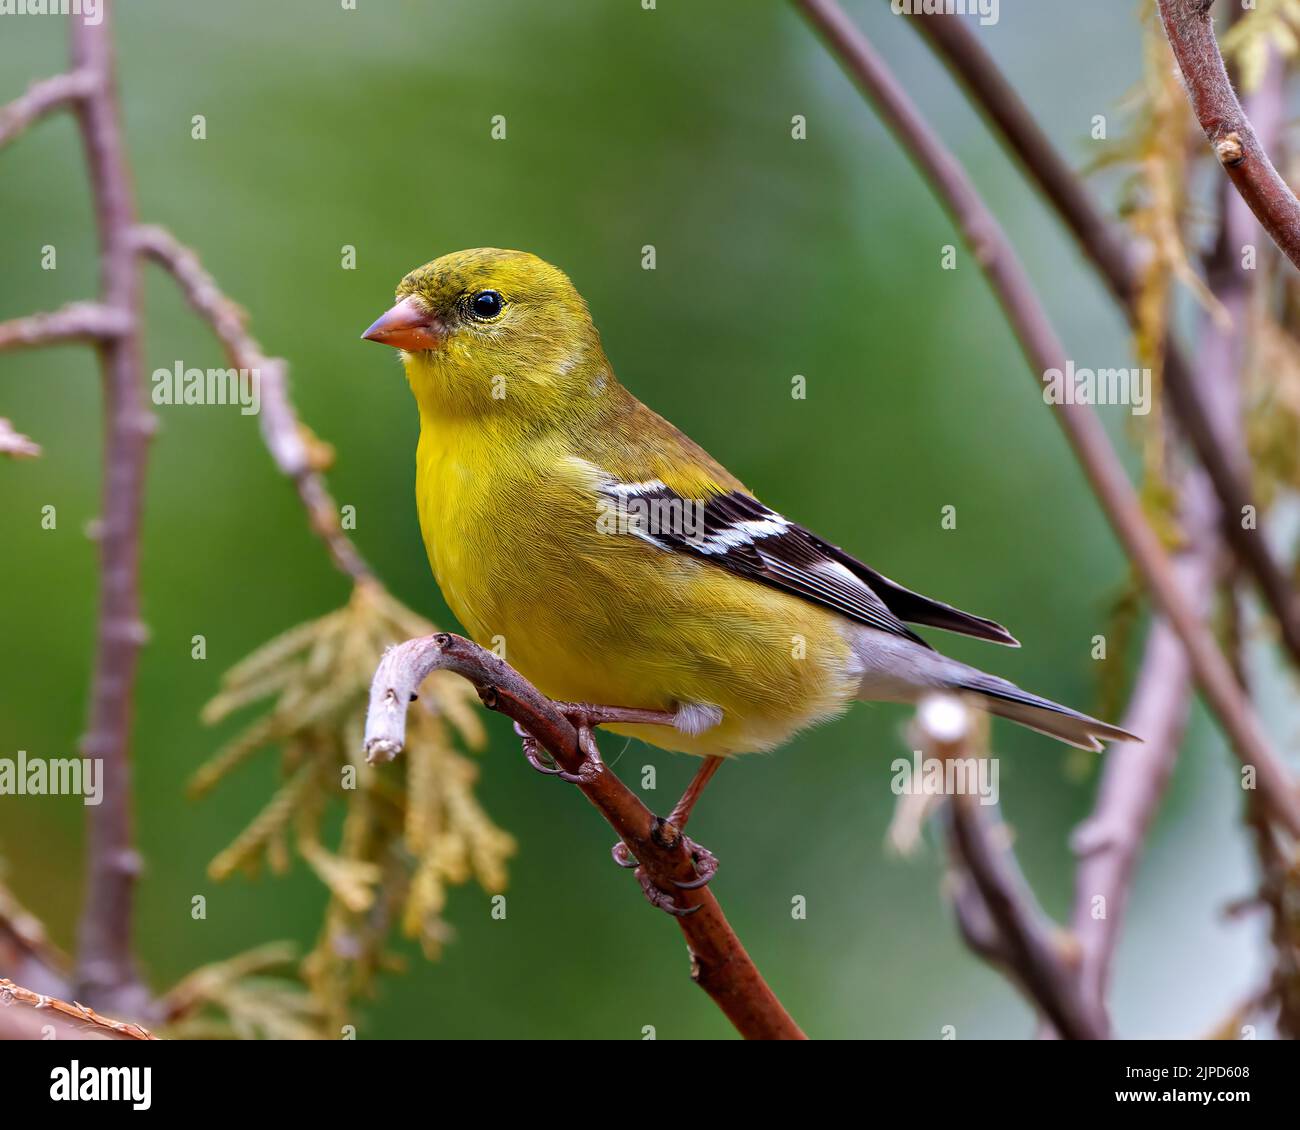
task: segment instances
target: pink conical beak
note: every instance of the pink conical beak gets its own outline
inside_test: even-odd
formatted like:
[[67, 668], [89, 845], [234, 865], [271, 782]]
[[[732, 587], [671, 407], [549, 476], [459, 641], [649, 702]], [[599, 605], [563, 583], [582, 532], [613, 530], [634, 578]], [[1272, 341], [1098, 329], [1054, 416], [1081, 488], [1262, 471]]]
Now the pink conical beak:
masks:
[[414, 296], [409, 296], [395, 305], [371, 325], [363, 335], [363, 339], [373, 341], [407, 351], [417, 351], [437, 349], [445, 335], [444, 327], [437, 317], [425, 311]]

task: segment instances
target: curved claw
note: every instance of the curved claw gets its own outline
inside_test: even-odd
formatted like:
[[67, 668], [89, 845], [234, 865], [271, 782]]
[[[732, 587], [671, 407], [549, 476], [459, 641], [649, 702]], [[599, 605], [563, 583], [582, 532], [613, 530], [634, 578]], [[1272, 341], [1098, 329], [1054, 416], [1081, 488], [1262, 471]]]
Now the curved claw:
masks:
[[696, 869], [698, 878], [688, 881], [673, 880], [675, 886], [682, 890], [691, 890], [703, 888], [711, 882], [719, 869], [719, 861], [710, 851], [687, 837], [685, 843]]
[[544, 758], [539, 742], [515, 723], [516, 733], [520, 736], [523, 754], [531, 767], [542, 775], [564, 777], [565, 773], [560, 767]]
[[579, 744], [585, 758], [580, 773], [571, 773], [561, 767], [542, 748], [537, 740], [516, 721], [512, 727], [520, 739], [524, 756], [532, 768], [543, 775], [552, 776], [571, 783], [581, 784], [589, 779], [589, 774], [600, 771], [602, 764], [597, 747], [589, 729], [579, 727]]
[[648, 901], [654, 906], [676, 917], [685, 917], [695, 913], [701, 909], [701, 904], [687, 907], [678, 906], [669, 895], [657, 887], [643, 869], [637, 868], [637, 878]]
[[630, 869], [638, 867], [640, 863], [632, 855], [626, 844], [621, 840], [611, 847], [611, 855], [615, 863], [621, 868]]
[[561, 769], [557, 773], [560, 779], [577, 784], [587, 783], [594, 775], [603, 771], [603, 763], [591, 729], [584, 725], [578, 725], [578, 744], [584, 758], [578, 774], [570, 773]]

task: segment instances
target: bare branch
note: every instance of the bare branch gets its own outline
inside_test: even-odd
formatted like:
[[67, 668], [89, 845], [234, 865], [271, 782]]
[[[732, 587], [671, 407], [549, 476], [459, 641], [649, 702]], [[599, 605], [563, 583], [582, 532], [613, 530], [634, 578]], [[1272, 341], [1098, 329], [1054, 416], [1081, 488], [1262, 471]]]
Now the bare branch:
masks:
[[94, 95], [76, 102], [78, 124], [88, 162], [101, 256], [101, 302], [122, 320], [124, 332], [100, 345], [105, 422], [100, 548], [100, 607], [88, 730], [82, 745], [86, 756], [103, 759], [103, 802], [88, 809], [86, 896], [80, 923], [75, 978], [76, 994], [116, 1013], [142, 1018], [150, 1015], [150, 999], [137, 974], [130, 950], [134, 884], [140, 865], [132, 840], [130, 758], [133, 694], [138, 658], [146, 633], [140, 618], [138, 583], [141, 520], [149, 439], [156, 425], [143, 393], [139, 326], [140, 292], [138, 265], [131, 238], [135, 217], [115, 89], [111, 35], [113, 4], [105, 3], [100, 24], [69, 20], [72, 57], [77, 73], [88, 75]]
[[[1122, 725], [1145, 739], [1143, 743], [1114, 743], [1106, 752], [1094, 811], [1076, 831], [1071, 843], [1078, 857], [1071, 925], [1080, 946], [1079, 978], [1082, 992], [1097, 1008], [1105, 1008], [1112, 962], [1123, 923], [1131, 885], [1147, 831], [1164, 794], [1177, 757], [1189, 713], [1192, 677], [1185, 651], [1166, 621], [1156, 620], [1148, 634], [1137, 684]], [[1180, 584], [1203, 618], [1208, 614], [1215, 585], [1217, 548], [1213, 533], [1213, 500], [1207, 480], [1198, 474], [1183, 488], [1187, 501], [1183, 507], [1189, 547], [1177, 562]]]
[[[1022, 876], [1003, 827], [990, 822], [981, 811], [981, 798], [965, 791], [947, 798], [951, 847], [958, 873], [953, 896], [963, 936], [978, 954], [1005, 968], [1042, 1012], [1069, 1039], [1105, 1039], [1109, 1034], [1103, 1013], [1081, 995], [1076, 974], [1066, 956], [1063, 932], [1043, 914]], [[946, 694], [934, 694], [919, 702], [913, 728], [913, 743], [931, 757], [942, 760], [977, 758], [980, 754], [975, 739], [975, 714], [961, 698]]]
[[[1138, 316], [1138, 264], [1117, 227], [1105, 218], [1080, 180], [1065, 162], [964, 21], [940, 15], [913, 16], [941, 58], [965, 86], [979, 108], [984, 111], [1049, 203], [1054, 207], [1136, 327]], [[1296, 663], [1300, 663], [1300, 597], [1270, 547], [1262, 522], [1247, 526], [1241, 519], [1251, 501], [1249, 462], [1230, 425], [1237, 417], [1225, 415], [1212, 391], [1201, 387], [1183, 351], [1171, 334], [1164, 344], [1165, 376], [1174, 413], [1211, 479], [1221, 504], [1220, 525], [1228, 544], [1258, 585], [1261, 594], [1278, 621], [1282, 639]]]
[[1213, 0], [1157, 0], [1167, 38], [1182, 73], [1191, 107], [1228, 177], [1271, 238], [1296, 267], [1300, 267], [1300, 202], [1274, 167], [1235, 94], [1215, 37], [1211, 9]]
[[313, 453], [313, 441], [298, 417], [287, 392], [287, 361], [266, 356], [258, 342], [246, 331], [244, 311], [221, 291], [196, 254], [159, 226], [137, 227], [132, 237], [138, 252], [159, 264], [174, 277], [189, 303], [212, 328], [233, 365], [259, 374], [261, 399], [260, 425], [264, 440], [279, 470], [293, 481], [307, 512], [312, 529], [325, 543], [337, 568], [355, 580], [370, 579], [370, 568], [340, 526], [337, 506], [329, 493]]
[[[1142, 844], [1171, 774], [1188, 716], [1190, 671], [1174, 634], [1164, 621], [1156, 621], [1149, 636], [1133, 701], [1124, 726], [1146, 738], [1146, 745], [1116, 744], [1107, 752], [1094, 813], [1075, 833], [1074, 848], [1079, 857], [1072, 924], [1081, 946], [1080, 978], [1085, 993], [1104, 1006], [1115, 952]], [[1203, 314], [1195, 368], [1190, 371], [1190, 390], [1201, 404], [1213, 405], [1219, 436], [1217, 447], [1241, 467], [1247, 460], [1241, 429], [1233, 426], [1241, 419], [1239, 375], [1246, 360], [1245, 331], [1249, 315], [1251, 273], [1238, 269], [1240, 246], [1256, 237], [1257, 225], [1235, 190], [1225, 180], [1221, 194], [1218, 240], [1205, 262], [1210, 290], [1231, 316], [1231, 329], [1209, 314]], [[1178, 486], [1184, 547], [1176, 562], [1181, 588], [1204, 621], [1211, 615], [1215, 589], [1225, 571], [1217, 533], [1226, 528], [1221, 519], [1222, 495], [1217, 497], [1205, 470], [1191, 468]], [[1250, 99], [1266, 141], [1280, 123], [1282, 69], [1274, 59], [1258, 92]], [[1259, 830], [1264, 841], [1271, 837], [1267, 825]]]
[[443, 633], [412, 640], [388, 650], [378, 667], [372, 687], [365, 733], [366, 754], [371, 761], [388, 761], [403, 749], [407, 705], [424, 679], [435, 670], [450, 670], [474, 683], [485, 705], [510, 717], [553, 757], [560, 767], [578, 778], [578, 787], [612, 827], [654, 887], [670, 892], [689, 912], [677, 919], [690, 949], [692, 978], [704, 989], [744, 1037], [756, 1039], [802, 1039], [803, 1034], [762, 978], [708, 888], [679, 889], [679, 882], [692, 882], [696, 875], [680, 829], [652, 814], [599, 758], [593, 741], [585, 749], [582, 735], [561, 710], [505, 662], [460, 636]]
[[[1300, 835], [1300, 801], [1287, 769], [1274, 752], [1253, 709], [1214, 640], [1182, 596], [1171, 561], [1146, 519], [1140, 502], [1096, 413], [1086, 404], [1054, 404], [1055, 413], [1115, 531], [1164, 616], [1170, 621], [1188, 654], [1197, 682], [1243, 765], [1254, 766], [1258, 787], [1274, 817], [1295, 835]], [[833, 0], [797, 0], [921, 169], [958, 225], [1000, 301], [1033, 372], [1038, 375], [1066, 367], [1066, 354], [1009, 242], [962, 167], [933, 132], [879, 56]]]
[[77, 101], [90, 95], [95, 90], [95, 76], [86, 70], [76, 70], [34, 82], [23, 95], [0, 108], [0, 148], [7, 144], [40, 119], [56, 111], [74, 105]]
[[76, 342], [95, 345], [109, 342], [128, 333], [132, 323], [131, 316], [119, 309], [95, 302], [76, 302], [49, 313], [39, 313], [0, 323], [0, 350], [43, 347]]
[[0, 417], [0, 455], [16, 458], [36, 458], [42, 453], [39, 445], [28, 437], [16, 431], [8, 419]]
[[31, 991], [6, 978], [0, 978], [0, 1039], [44, 1039], [50, 1036], [43, 1030], [52, 1026], [58, 1039], [155, 1040], [159, 1038], [141, 1026], [112, 1019], [101, 1015], [84, 1005]]

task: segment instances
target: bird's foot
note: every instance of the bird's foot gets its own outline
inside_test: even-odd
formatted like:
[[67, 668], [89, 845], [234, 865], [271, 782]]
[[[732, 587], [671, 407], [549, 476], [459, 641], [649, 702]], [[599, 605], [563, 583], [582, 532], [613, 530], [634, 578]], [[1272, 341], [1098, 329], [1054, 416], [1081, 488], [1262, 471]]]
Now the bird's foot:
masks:
[[688, 881], [673, 881], [676, 887], [683, 890], [699, 889], [708, 885], [714, 877], [719, 867], [719, 862], [716, 856], [706, 848], [683, 834], [683, 840], [696, 871], [696, 879]]
[[[696, 879], [685, 881], [671, 880], [678, 889], [687, 890], [699, 889], [708, 885], [716, 874], [719, 867], [719, 861], [713, 853], [687, 836], [681, 834], [681, 841], [688, 851], [696, 872]], [[640, 867], [639, 862], [624, 842], [618, 841], [611, 850], [611, 855], [618, 866], [629, 869]]]
[[538, 772], [574, 783], [582, 783], [602, 771], [603, 765], [591, 731], [598, 725], [626, 723], [671, 725], [675, 716], [667, 712], [634, 708], [609, 707], [597, 704], [560, 702], [554, 705], [578, 729], [579, 745], [584, 757], [579, 773], [571, 773], [558, 764], [533, 736], [518, 723], [514, 724], [515, 733], [520, 737], [524, 755], [529, 764]]
[[514, 726], [515, 733], [520, 737], [523, 753], [530, 766], [543, 775], [554, 776], [571, 783], [583, 784], [603, 770], [603, 764], [590, 729], [582, 724], [578, 726], [579, 746], [584, 756], [578, 773], [571, 773], [558, 764], [531, 734], [516, 722]]
[[702, 904], [687, 906], [677, 905], [672, 896], [657, 886], [648, 874], [642, 867], [638, 867], [635, 874], [646, 898], [653, 906], [675, 917], [685, 917], [695, 913], [700, 909]]
[[[657, 886], [624, 842], [620, 841], [611, 848], [611, 856], [619, 867], [636, 870], [636, 877], [651, 904], [662, 910], [679, 917], [693, 913], [699, 909], [699, 905], [684, 907], [678, 905], [671, 894]], [[709, 884], [718, 870], [719, 862], [711, 851], [684, 835], [680, 835], [681, 841], [688, 852], [696, 872], [696, 878], [692, 880], [670, 880], [678, 890], [693, 890], [703, 888]], [[655, 831], [656, 836], [662, 829], [671, 827], [662, 821]]]

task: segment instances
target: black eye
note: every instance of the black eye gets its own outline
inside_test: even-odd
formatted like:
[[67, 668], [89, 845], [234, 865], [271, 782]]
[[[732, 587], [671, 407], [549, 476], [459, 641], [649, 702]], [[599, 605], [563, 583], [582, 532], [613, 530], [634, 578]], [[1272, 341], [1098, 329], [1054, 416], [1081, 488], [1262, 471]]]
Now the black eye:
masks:
[[504, 303], [502, 296], [497, 292], [490, 289], [476, 293], [471, 299], [470, 306], [475, 317], [482, 319], [490, 319], [495, 317], [501, 312]]

